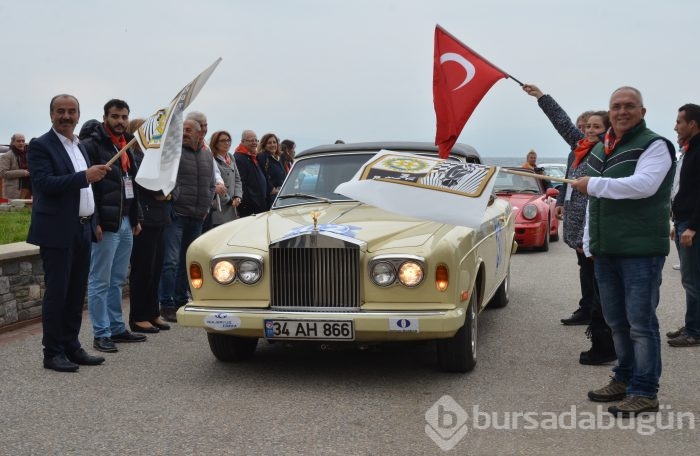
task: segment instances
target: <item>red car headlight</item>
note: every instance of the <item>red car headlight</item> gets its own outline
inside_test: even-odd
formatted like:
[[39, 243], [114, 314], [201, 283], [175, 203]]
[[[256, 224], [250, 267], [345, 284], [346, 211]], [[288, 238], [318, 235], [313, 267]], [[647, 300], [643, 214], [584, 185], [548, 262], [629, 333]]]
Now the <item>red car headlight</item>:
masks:
[[532, 220], [537, 217], [538, 211], [537, 207], [532, 204], [528, 204], [523, 207], [521, 213], [523, 217], [524, 218], [528, 220]]

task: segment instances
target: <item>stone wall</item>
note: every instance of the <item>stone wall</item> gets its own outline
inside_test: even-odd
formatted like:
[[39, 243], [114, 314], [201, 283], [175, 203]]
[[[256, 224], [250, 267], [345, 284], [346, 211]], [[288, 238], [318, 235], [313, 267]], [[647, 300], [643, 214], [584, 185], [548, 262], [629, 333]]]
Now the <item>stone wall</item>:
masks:
[[[8, 330], [10, 325], [20, 325], [41, 316], [41, 306], [44, 293], [44, 282], [43, 267], [38, 247], [24, 242], [0, 245], [0, 333], [3, 329]], [[128, 297], [128, 277], [123, 289], [123, 297]]]
[[0, 328], [32, 319], [41, 316], [41, 305], [44, 289], [44, 280], [42, 264], [38, 247], [25, 243], [15, 243], [0, 246]]

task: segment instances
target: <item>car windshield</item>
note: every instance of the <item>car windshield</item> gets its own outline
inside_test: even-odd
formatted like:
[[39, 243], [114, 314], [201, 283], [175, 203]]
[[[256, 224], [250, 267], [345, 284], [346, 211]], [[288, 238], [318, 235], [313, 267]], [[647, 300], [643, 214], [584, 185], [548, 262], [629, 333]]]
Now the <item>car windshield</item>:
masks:
[[546, 168], [545, 169], [545, 174], [549, 176], [563, 178], [565, 177], [566, 169], [566, 165], [546, 165], [542, 167]]
[[276, 208], [305, 203], [311, 203], [319, 201], [348, 201], [352, 199], [335, 192], [336, 187], [341, 183], [349, 181], [353, 177], [363, 164], [376, 154], [373, 153], [361, 153], [357, 154], [337, 154], [311, 157], [299, 160], [295, 163], [283, 185], [272, 208]]
[[533, 177], [510, 174], [502, 170], [497, 174], [494, 186], [493, 191], [497, 193], [542, 193], [537, 179]]

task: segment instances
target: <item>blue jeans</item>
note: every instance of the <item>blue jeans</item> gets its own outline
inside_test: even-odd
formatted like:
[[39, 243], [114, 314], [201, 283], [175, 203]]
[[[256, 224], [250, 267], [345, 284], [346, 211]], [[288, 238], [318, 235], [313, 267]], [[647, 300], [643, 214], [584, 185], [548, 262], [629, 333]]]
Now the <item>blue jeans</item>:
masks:
[[126, 280], [130, 257], [133, 244], [133, 235], [129, 217], [123, 216], [118, 232], [111, 232], [103, 231], [102, 241], [92, 244], [90, 270], [88, 280], [88, 308], [90, 317], [92, 321], [94, 337], [111, 337], [111, 335], [123, 333], [127, 330], [122, 317], [122, 288]]
[[682, 233], [688, 226], [688, 222], [676, 221], [674, 227], [676, 234], [675, 240], [679, 255], [681, 268], [681, 282], [685, 290], [686, 296], [686, 305], [685, 326], [687, 334], [697, 338], [700, 338], [700, 235], [696, 234], [693, 239], [693, 244], [689, 247], [681, 246], [679, 241]]
[[203, 220], [179, 215], [174, 215], [172, 223], [166, 227], [164, 235], [164, 258], [159, 287], [159, 299], [161, 308], [171, 308], [176, 309], [186, 303], [189, 297], [189, 288], [186, 271], [186, 253], [189, 246], [201, 233]]
[[656, 311], [659, 301], [659, 293], [661, 282], [661, 274], [665, 260], [664, 256], [645, 257], [596, 257], [594, 264], [604, 318], [611, 329], [618, 362], [613, 369], [615, 380], [627, 383], [627, 394], [655, 398], [658, 390], [658, 383], [662, 371], [659, 326]]

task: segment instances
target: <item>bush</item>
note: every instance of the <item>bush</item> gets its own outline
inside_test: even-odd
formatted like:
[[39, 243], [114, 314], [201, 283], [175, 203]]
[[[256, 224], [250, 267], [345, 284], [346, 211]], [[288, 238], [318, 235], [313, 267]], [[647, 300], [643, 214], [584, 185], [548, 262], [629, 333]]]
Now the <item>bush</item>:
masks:
[[26, 241], [31, 217], [31, 209], [25, 208], [17, 211], [0, 212], [0, 245], [2, 245], [17, 242], [22, 242]]

